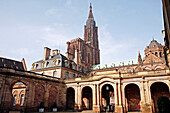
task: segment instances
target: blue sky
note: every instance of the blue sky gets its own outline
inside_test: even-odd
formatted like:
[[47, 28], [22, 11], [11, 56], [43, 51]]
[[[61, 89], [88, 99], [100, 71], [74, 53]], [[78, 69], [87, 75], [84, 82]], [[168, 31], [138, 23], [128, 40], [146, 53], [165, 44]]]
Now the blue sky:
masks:
[[83, 38], [83, 29], [88, 16], [89, 11], [89, 7], [90, 1], [92, 4], [94, 17], [96, 22], [99, 29], [99, 45], [101, 53], [101, 64], [125, 61], [132, 59], [137, 59], [139, 50], [144, 58], [144, 51], [145, 47], [149, 44], [153, 37], [159, 42], [163, 44], [163, 37], [161, 32], [163, 28], [162, 5], [160, 0], [0, 0], [0, 56], [20, 61], [24, 57], [29, 71], [30, 70], [32, 63], [43, 58], [44, 47], [46, 46], [52, 49], [60, 49], [61, 53], [65, 55], [66, 49], [66, 42], [70, 40], [78, 37]]

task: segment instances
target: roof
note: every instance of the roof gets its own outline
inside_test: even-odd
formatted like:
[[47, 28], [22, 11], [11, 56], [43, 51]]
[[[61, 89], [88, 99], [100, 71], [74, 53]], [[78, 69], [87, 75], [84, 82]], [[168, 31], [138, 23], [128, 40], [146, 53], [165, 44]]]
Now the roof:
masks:
[[130, 60], [119, 62], [112, 63], [106, 64], [100, 64], [91, 66], [91, 70], [104, 69], [107, 67], [107, 68], [120, 67], [124, 66], [129, 65], [137, 64], [137, 60], [133, 59], [135, 60]]
[[[47, 68], [55, 67], [54, 64], [54, 60], [58, 60], [59, 62], [60, 63], [56, 65], [59, 67], [65, 67], [65, 61], [68, 60], [70, 61], [70, 65], [72, 69], [72, 62], [74, 61], [70, 60], [60, 53], [56, 54], [58, 55], [51, 56], [46, 60], [45, 61], [41, 60], [40, 60], [36, 62], [34, 62], [36, 66], [36, 68], [32, 70], [35, 70]], [[45, 66], [43, 68], [43, 62], [45, 62]]]
[[11, 69], [20, 70], [24, 70], [23, 63], [19, 61], [14, 60], [1, 57], [0, 58], [0, 67], [11, 68]]
[[157, 41], [153, 39], [150, 43], [148, 47], [150, 48], [155, 47], [160, 47], [160, 45]]

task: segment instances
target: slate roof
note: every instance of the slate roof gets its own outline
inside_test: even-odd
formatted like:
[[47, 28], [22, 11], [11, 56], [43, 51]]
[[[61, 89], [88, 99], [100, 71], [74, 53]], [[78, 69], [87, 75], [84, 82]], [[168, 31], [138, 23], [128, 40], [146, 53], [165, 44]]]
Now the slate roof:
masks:
[[56, 60], [60, 61], [60, 64], [56, 66], [61, 67], [65, 67], [65, 61], [68, 60], [70, 61], [70, 67], [72, 70], [72, 63], [73, 61], [68, 59], [63, 55], [60, 53], [56, 54], [58, 55], [50, 56], [46, 61], [45, 59], [46, 64], [48, 61], [48, 65], [47, 63], [46, 66], [43, 67], [43, 62], [45, 61], [41, 60], [33, 63], [35, 63], [35, 65], [37, 65], [36, 69], [33, 70], [35, 70], [47, 68], [55, 67], [54, 64], [54, 62], [52, 61]]
[[24, 70], [24, 68], [22, 62], [14, 60], [1, 57], [0, 58], [0, 67], [9, 68], [17, 70]]

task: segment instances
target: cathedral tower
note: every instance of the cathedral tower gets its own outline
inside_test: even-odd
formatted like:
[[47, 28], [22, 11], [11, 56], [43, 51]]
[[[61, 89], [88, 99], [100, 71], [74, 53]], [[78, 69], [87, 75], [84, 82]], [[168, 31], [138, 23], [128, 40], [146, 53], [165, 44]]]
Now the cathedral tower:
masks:
[[90, 71], [90, 66], [95, 65], [100, 63], [100, 53], [98, 39], [98, 27], [96, 25], [92, 11], [92, 7], [90, 3], [90, 9], [88, 18], [84, 27], [84, 40], [80, 38], [74, 39], [69, 42], [67, 42], [67, 50], [66, 55], [70, 60], [74, 60], [77, 64], [78, 65], [77, 69], [79, 70], [81, 69], [86, 73]]

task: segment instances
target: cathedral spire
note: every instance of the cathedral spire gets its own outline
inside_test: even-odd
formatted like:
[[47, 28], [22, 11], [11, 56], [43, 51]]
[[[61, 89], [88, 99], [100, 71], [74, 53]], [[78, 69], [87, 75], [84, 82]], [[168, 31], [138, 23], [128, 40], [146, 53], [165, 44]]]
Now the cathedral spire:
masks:
[[90, 9], [88, 18], [93, 18], [92, 7], [91, 2], [90, 4]]
[[142, 63], [142, 59], [139, 51], [138, 58], [138, 65], [141, 65]]

